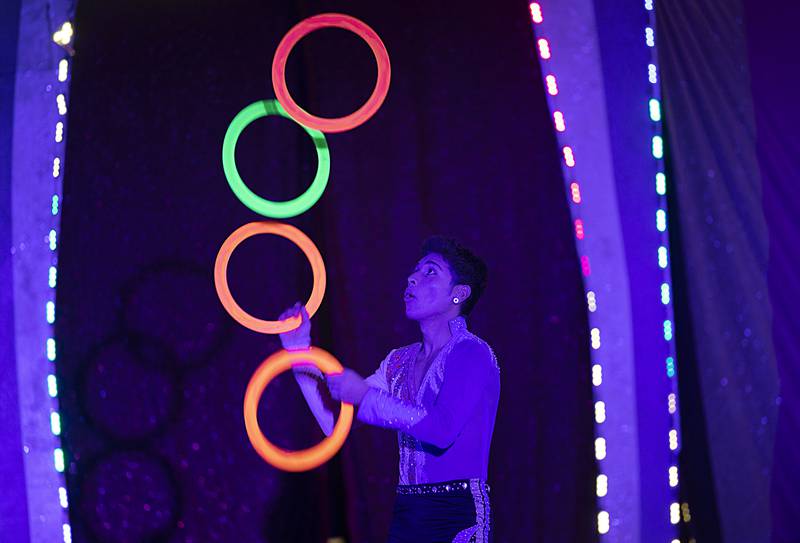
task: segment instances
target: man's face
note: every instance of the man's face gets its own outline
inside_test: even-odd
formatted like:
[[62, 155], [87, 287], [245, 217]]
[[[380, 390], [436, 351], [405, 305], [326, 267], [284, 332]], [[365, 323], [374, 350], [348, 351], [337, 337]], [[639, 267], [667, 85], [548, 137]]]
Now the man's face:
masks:
[[404, 294], [406, 316], [413, 320], [421, 320], [433, 316], [443, 314], [453, 309], [453, 277], [447, 263], [439, 253], [430, 253], [419, 260], [407, 281], [407, 287]]

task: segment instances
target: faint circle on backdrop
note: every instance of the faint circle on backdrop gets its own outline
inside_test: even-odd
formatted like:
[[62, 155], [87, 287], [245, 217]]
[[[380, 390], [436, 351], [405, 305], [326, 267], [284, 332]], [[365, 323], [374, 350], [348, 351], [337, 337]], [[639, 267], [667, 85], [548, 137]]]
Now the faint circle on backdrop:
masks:
[[[78, 401], [86, 416], [93, 424], [95, 428], [111, 440], [128, 443], [140, 442], [160, 434], [176, 416], [180, 400], [180, 394], [176, 376], [169, 369], [175, 363], [165, 361], [171, 357], [168, 350], [154, 341], [141, 338], [130, 339], [123, 337], [116, 337], [96, 346], [85, 362], [79, 375]], [[142, 351], [131, 346], [134, 341], [147, 342], [146, 351], [157, 360], [142, 363], [138, 353]], [[158, 358], [166, 362], [159, 364]]]
[[272, 234], [286, 238], [300, 248], [310, 263], [313, 276], [313, 285], [311, 294], [305, 305], [310, 319], [315, 313], [321, 304], [326, 288], [326, 273], [322, 256], [313, 241], [304, 233], [296, 227], [283, 223], [267, 221], [248, 223], [238, 228], [223, 242], [216, 259], [214, 271], [214, 281], [220, 301], [231, 317], [244, 326], [254, 331], [269, 334], [278, 334], [300, 327], [301, 317], [291, 317], [282, 321], [261, 320], [247, 313], [234, 299], [227, 282], [227, 269], [230, 258], [233, 252], [241, 242], [255, 235], [262, 234]]
[[284, 110], [278, 101], [271, 99], [252, 103], [240, 111], [231, 122], [224, 137], [222, 151], [223, 170], [230, 186], [237, 198], [252, 211], [269, 218], [289, 218], [302, 214], [314, 205], [322, 195], [328, 182], [330, 171], [330, 155], [324, 133], [301, 124], [302, 128], [311, 136], [317, 153], [318, 166], [313, 182], [303, 194], [291, 200], [278, 202], [266, 199], [254, 193], [243, 181], [236, 165], [235, 155], [236, 145], [241, 134], [248, 125], [259, 118], [274, 115], [293, 120]]
[[[289, 30], [277, 47], [272, 63], [272, 82], [277, 99], [291, 117], [303, 126], [329, 133], [335, 133], [349, 130], [362, 124], [375, 114], [382, 104], [388, 92], [391, 78], [391, 69], [388, 53], [382, 41], [376, 32], [364, 22], [347, 15], [335, 13], [326, 13], [310, 17], [302, 21]], [[285, 72], [288, 56], [299, 40], [315, 30], [331, 27], [339, 28], [353, 32], [364, 40], [373, 52], [377, 66], [377, 79], [372, 94], [360, 108], [351, 114], [337, 118], [325, 118], [312, 115], [300, 107], [293, 99], [286, 85]]]
[[175, 527], [180, 514], [180, 503], [179, 488], [169, 465], [162, 459], [150, 453], [139, 451], [116, 451], [99, 458], [79, 470], [81, 477], [78, 510], [83, 523], [98, 541], [120, 543], [164, 540]]
[[171, 350], [173, 358], [162, 360], [148, 352], [151, 342], [133, 342], [132, 346], [144, 361], [154, 359], [160, 363], [172, 362], [181, 367], [203, 365], [215, 357], [230, 338], [231, 324], [220, 307], [210, 280], [208, 269], [187, 261], [161, 261], [151, 264], [142, 270], [123, 287], [121, 297], [121, 321], [126, 334], [156, 339]]
[[342, 402], [339, 416], [332, 433], [315, 446], [299, 451], [289, 451], [276, 446], [267, 440], [260, 428], [257, 418], [258, 405], [262, 395], [268, 384], [279, 374], [290, 369], [294, 365], [311, 363], [326, 374], [340, 373], [343, 369], [339, 361], [328, 352], [318, 347], [312, 347], [306, 351], [291, 351], [281, 350], [266, 358], [256, 370], [247, 386], [244, 402], [244, 415], [246, 430], [251, 443], [260, 456], [267, 462], [280, 469], [292, 472], [307, 471], [319, 466], [334, 456], [343, 444], [351, 427], [354, 409], [352, 404]]

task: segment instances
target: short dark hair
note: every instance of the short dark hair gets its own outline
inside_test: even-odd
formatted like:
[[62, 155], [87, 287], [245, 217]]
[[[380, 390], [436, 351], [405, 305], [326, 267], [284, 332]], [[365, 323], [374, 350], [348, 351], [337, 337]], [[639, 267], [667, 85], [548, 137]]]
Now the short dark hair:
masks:
[[484, 261], [456, 240], [452, 238], [441, 236], [432, 236], [424, 241], [421, 248], [421, 256], [423, 257], [431, 253], [436, 253], [442, 256], [449, 266], [455, 284], [462, 284], [470, 286], [471, 294], [461, 307], [461, 314], [466, 315], [470, 313], [485, 289], [487, 281], [488, 270]]

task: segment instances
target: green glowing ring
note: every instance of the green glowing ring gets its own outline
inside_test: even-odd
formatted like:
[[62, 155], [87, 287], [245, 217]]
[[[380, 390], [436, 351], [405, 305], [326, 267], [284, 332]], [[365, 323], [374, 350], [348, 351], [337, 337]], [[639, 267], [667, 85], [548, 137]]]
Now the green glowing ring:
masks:
[[251, 210], [265, 217], [280, 219], [293, 217], [304, 213], [318, 201], [325, 189], [329, 178], [330, 168], [330, 154], [324, 134], [317, 130], [300, 125], [312, 138], [317, 152], [318, 165], [315, 177], [311, 185], [303, 194], [292, 200], [279, 202], [268, 200], [257, 195], [248, 188], [239, 174], [235, 161], [235, 150], [238, 139], [245, 128], [256, 119], [272, 115], [276, 115], [293, 120], [275, 99], [256, 101], [239, 112], [230, 123], [225, 135], [222, 148], [222, 160], [224, 172], [231, 189], [239, 200]]

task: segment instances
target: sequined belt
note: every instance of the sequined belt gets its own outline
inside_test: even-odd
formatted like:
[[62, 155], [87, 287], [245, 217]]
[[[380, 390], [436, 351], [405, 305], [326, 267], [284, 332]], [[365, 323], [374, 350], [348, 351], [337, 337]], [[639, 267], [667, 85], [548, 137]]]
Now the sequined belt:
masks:
[[398, 485], [396, 490], [397, 494], [406, 495], [435, 495], [454, 493], [472, 492], [472, 487], [483, 488], [487, 494], [490, 490], [490, 486], [484, 481], [480, 479], [467, 479], [465, 480], [459, 480], [442, 482], [425, 484], [403, 485]]

